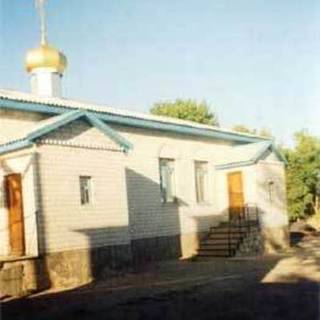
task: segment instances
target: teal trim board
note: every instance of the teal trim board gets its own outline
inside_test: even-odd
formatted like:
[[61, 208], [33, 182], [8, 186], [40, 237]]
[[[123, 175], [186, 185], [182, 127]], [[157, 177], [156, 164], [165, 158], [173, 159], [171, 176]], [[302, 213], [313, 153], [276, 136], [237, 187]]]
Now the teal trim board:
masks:
[[93, 115], [87, 112], [77, 110], [75, 111], [70, 111], [55, 117], [48, 120], [48, 123], [45, 122], [43, 126], [36, 129], [32, 131], [23, 138], [0, 146], [0, 154], [15, 151], [31, 146], [35, 143], [37, 139], [54, 131], [68, 124], [81, 118], [84, 118], [90, 125], [95, 127], [102, 132], [108, 137], [122, 148], [126, 153], [133, 148], [133, 145], [114, 130]]
[[275, 153], [279, 160], [285, 164], [287, 164], [287, 162], [283, 155], [280, 152], [275, 146], [273, 142], [274, 141], [266, 141], [262, 147], [261, 148], [251, 159], [244, 161], [232, 162], [224, 164], [217, 165], [214, 167], [218, 170], [228, 169], [247, 166], [255, 164], [259, 161], [264, 159], [267, 155], [273, 152]]
[[133, 145], [128, 141], [120, 135], [113, 129], [105, 123], [92, 114], [86, 112], [86, 116], [89, 121], [90, 121], [92, 125], [99, 129], [107, 136], [115, 142], [123, 147], [125, 151], [130, 151], [128, 150], [133, 149]]
[[0, 155], [15, 151], [29, 147], [33, 146], [33, 142], [28, 140], [20, 140], [14, 142], [2, 145], [0, 145]]
[[[126, 126], [153, 130], [157, 130], [181, 134], [184, 134], [224, 140], [242, 143], [249, 143], [263, 141], [268, 141], [268, 139], [257, 137], [242, 135], [238, 133], [221, 131], [213, 127], [212, 129], [201, 128], [197, 128], [187, 124], [175, 124], [154, 120], [144, 119], [132, 116], [128, 116], [113, 114], [109, 112], [101, 112], [82, 110], [85, 112], [89, 112], [94, 115], [99, 119], [110, 124], [116, 124]], [[24, 111], [44, 113], [57, 115], [77, 109], [70, 107], [31, 102], [23, 102], [10, 99], [5, 99], [0, 97], [0, 108], [6, 108]]]
[[69, 123], [78, 119], [84, 115], [82, 112], [77, 110], [78, 111], [73, 111], [66, 113], [63, 114], [54, 118], [56, 120], [35, 130], [28, 134], [26, 138], [29, 140], [34, 140], [51, 132]]

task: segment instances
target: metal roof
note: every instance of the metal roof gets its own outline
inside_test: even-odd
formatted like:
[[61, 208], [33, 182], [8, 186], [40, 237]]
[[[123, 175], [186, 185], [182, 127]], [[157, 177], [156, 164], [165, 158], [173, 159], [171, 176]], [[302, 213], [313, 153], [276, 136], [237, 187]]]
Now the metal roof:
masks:
[[70, 99], [51, 97], [43, 97], [33, 94], [1, 89], [0, 92], [0, 108], [9, 108], [17, 110], [24, 110], [51, 114], [56, 115], [72, 110], [78, 110], [89, 111], [97, 116], [101, 120], [110, 123], [155, 130], [160, 130], [184, 134], [196, 135], [211, 138], [227, 140], [242, 143], [256, 142], [270, 140], [265, 138], [254, 135], [232, 131], [218, 127], [196, 123], [195, 122], [135, 112], [127, 110], [113, 108], [105, 105], [95, 104], [88, 102], [82, 102]]

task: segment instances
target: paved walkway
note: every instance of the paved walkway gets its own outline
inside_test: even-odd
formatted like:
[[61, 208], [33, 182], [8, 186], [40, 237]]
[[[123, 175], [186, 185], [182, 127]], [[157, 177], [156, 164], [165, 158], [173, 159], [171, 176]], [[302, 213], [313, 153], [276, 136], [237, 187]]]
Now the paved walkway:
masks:
[[203, 260], [194, 262], [188, 261], [169, 262], [156, 264], [139, 273], [124, 275], [120, 277], [60, 292], [51, 291], [24, 299], [5, 303], [2, 307], [2, 320], [11, 319], [128, 319], [252, 319], [293, 319], [320, 320], [320, 236], [306, 238], [300, 242], [287, 255], [259, 258], [219, 259]]

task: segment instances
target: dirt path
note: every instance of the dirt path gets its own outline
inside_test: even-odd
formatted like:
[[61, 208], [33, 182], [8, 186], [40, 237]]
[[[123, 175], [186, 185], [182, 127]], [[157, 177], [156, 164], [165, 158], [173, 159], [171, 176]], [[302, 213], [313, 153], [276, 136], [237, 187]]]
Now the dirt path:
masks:
[[129, 319], [263, 319], [293, 319], [320, 320], [320, 237], [309, 237], [298, 244], [291, 253], [283, 256], [241, 259], [216, 259], [192, 262], [188, 261], [159, 263], [140, 273], [132, 274], [61, 292], [49, 292], [24, 299], [9, 302], [2, 305], [2, 320], [13, 319]]

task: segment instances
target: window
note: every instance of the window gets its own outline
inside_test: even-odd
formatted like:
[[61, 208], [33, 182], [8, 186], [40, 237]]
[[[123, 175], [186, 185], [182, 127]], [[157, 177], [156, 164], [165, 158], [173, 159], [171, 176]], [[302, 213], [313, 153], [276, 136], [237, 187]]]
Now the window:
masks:
[[270, 179], [267, 182], [268, 187], [269, 201], [272, 205], [273, 199], [274, 183], [274, 181]]
[[80, 189], [81, 201], [81, 205], [87, 205], [92, 203], [92, 184], [91, 177], [87, 176], [80, 176]]
[[195, 176], [196, 190], [196, 194], [197, 202], [200, 203], [204, 203], [208, 201], [207, 197], [208, 181], [208, 175], [207, 162], [196, 161], [195, 164]]
[[162, 202], [166, 203], [167, 202], [174, 202], [176, 194], [175, 193], [175, 187], [174, 166], [174, 160], [168, 159], [160, 159], [160, 180], [161, 198]]

